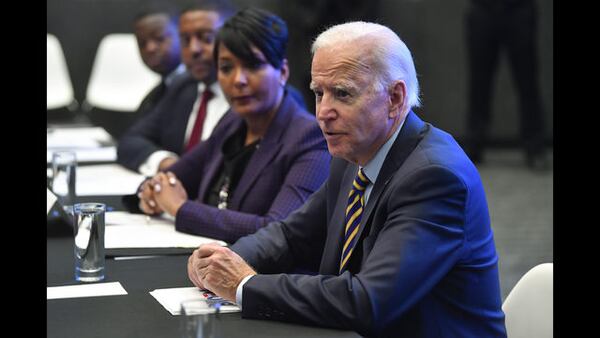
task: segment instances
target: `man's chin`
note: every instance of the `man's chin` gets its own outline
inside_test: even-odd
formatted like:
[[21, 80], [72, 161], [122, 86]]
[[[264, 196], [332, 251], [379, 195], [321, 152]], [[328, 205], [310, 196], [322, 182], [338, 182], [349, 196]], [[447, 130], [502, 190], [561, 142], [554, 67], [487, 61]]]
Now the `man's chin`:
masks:
[[345, 158], [345, 152], [343, 152], [339, 145], [330, 145], [328, 142], [328, 150], [332, 157], [341, 158]]
[[205, 82], [209, 80], [209, 79], [216, 78], [214, 73], [211, 69], [211, 68], [207, 66], [208, 67], [193, 67], [189, 70], [192, 75], [196, 80]]
[[199, 81], [203, 81], [209, 77], [209, 72], [205, 71], [192, 71], [191, 73], [194, 78]]

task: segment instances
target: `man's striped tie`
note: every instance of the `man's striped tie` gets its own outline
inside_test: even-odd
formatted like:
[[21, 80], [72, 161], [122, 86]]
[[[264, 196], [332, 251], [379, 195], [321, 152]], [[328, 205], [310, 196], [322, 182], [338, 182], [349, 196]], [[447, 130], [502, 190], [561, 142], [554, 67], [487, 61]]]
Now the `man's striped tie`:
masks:
[[370, 182], [363, 172], [362, 167], [358, 172], [356, 178], [354, 179], [353, 186], [348, 196], [348, 202], [346, 210], [345, 225], [345, 233], [344, 244], [342, 252], [340, 267], [340, 274], [344, 271], [357, 241], [357, 234], [359, 231], [359, 227], [364, 206], [364, 193], [366, 188]]

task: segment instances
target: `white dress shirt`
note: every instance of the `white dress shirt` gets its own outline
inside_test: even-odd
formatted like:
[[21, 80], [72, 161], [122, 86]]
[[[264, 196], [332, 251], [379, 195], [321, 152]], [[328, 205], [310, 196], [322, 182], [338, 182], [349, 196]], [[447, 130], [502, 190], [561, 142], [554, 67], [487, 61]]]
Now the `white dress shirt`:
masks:
[[[215, 82], [209, 86], [214, 96], [208, 101], [207, 108], [207, 113], [203, 125], [201, 140], [204, 140], [211, 136], [212, 131], [220, 119], [229, 109], [229, 105], [218, 82]], [[146, 161], [141, 164], [138, 170], [142, 174], [146, 176], [154, 176], [158, 171], [159, 163], [169, 156], [176, 159], [180, 158], [176, 153], [164, 150], [160, 150], [151, 154]], [[198, 85], [198, 95], [192, 109], [192, 111], [189, 117], [184, 138], [184, 147], [188, 142], [197, 116], [201, 98], [206, 86], [202, 81]]]

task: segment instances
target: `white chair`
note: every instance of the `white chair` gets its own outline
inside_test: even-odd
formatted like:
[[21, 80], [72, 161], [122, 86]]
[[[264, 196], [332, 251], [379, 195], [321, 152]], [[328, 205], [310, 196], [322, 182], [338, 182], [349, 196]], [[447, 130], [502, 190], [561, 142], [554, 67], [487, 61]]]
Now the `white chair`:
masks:
[[553, 263], [545, 263], [536, 266], [527, 272], [517, 283], [505, 300], [502, 307], [506, 317], [506, 324], [507, 334], [509, 338], [548, 338], [553, 337]]
[[109, 34], [102, 39], [98, 47], [86, 93], [85, 105], [88, 111], [95, 107], [106, 110], [122, 112], [135, 112], [143, 99], [160, 81], [160, 75], [153, 72], [143, 63], [137, 46], [136, 37], [132, 34], [122, 34]]
[[67, 108], [71, 110], [75, 109], [77, 105], [74, 95], [73, 87], [66, 63], [64, 54], [59, 40], [53, 34], [47, 34], [47, 110], [63, 108]]

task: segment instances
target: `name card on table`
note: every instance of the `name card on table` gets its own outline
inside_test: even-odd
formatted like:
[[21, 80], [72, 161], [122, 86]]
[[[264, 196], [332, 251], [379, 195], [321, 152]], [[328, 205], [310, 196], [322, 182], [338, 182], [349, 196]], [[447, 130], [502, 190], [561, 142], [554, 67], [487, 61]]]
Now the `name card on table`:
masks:
[[72, 285], [51, 287], [47, 287], [47, 300], [54, 299], [74, 298], [107, 296], [118, 295], [124, 295], [128, 294], [119, 282], [111, 282], [107, 283], [100, 283], [77, 285]]

